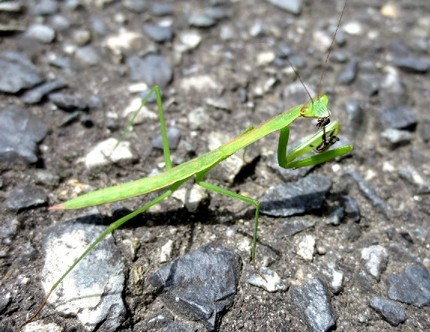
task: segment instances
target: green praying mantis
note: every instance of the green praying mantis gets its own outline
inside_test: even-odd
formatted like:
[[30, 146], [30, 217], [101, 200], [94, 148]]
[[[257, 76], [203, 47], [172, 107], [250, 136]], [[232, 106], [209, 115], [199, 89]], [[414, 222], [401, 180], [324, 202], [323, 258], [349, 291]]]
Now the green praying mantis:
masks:
[[[145, 106], [150, 98], [155, 95], [159, 118], [165, 163], [165, 172], [156, 175], [90, 192], [72, 199], [63, 203], [52, 206], [49, 210], [61, 210], [80, 209], [127, 199], [161, 190], [165, 190], [158, 197], [109, 225], [84, 251], [81, 255], [62, 275], [51, 287], [39, 309], [26, 323], [34, 319], [41, 311], [54, 291], [75, 266], [90, 253], [92, 249], [108, 235], [128, 221], [169, 197], [188, 180], [194, 179], [196, 184], [206, 189], [228, 197], [240, 200], [251, 205], [255, 208], [255, 212], [251, 253], [251, 259], [255, 267], [259, 216], [259, 204], [258, 200], [237, 193], [205, 181], [206, 175], [217, 165], [241, 149], [245, 149], [251, 144], [276, 131], [280, 131], [277, 153], [279, 165], [284, 168], [297, 168], [317, 165], [348, 154], [353, 148], [352, 144], [330, 149], [338, 140], [340, 126], [337, 121], [331, 122], [329, 118], [331, 113], [328, 107], [328, 97], [322, 94], [313, 99], [306, 89], [310, 99], [307, 103], [296, 106], [272, 118], [256, 127], [249, 128], [242, 134], [216, 149], [179, 165], [173, 167], [167, 135], [161, 94], [159, 86], [153, 86], [142, 102], [141, 107], [137, 110], [136, 114]], [[300, 117], [318, 119], [318, 131], [305, 139], [297, 146], [291, 150], [287, 150], [290, 130], [289, 126]], [[339, 20], [339, 25], [343, 14], [343, 10]]]

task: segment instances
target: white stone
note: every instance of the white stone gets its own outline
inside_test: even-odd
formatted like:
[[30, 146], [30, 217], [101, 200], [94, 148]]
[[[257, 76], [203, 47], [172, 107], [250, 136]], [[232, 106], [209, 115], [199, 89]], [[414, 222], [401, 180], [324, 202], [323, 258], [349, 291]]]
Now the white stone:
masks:
[[132, 115], [133, 117], [136, 112], [138, 112], [136, 116], [133, 121], [133, 125], [139, 124], [143, 123], [145, 119], [152, 119], [150, 120], [158, 119], [158, 114], [153, 111], [149, 110], [146, 106], [142, 105], [142, 99], [139, 97], [134, 97], [126, 107], [123, 112], [122, 115], [123, 118], [131, 119]]
[[141, 38], [141, 34], [121, 28], [118, 34], [108, 37], [105, 42], [107, 47], [115, 54], [121, 54], [123, 50], [125, 50], [130, 49], [133, 44], [137, 39]]
[[288, 285], [282, 280], [276, 272], [267, 268], [263, 267], [259, 269], [259, 273], [255, 273], [246, 281], [252, 285], [264, 289], [269, 292], [285, 291], [288, 289]]
[[138, 158], [132, 153], [130, 147], [130, 143], [126, 141], [119, 142], [116, 138], [110, 138], [106, 140], [99, 143], [85, 156], [84, 161], [86, 168], [91, 169], [97, 167], [103, 166], [121, 161], [128, 160], [134, 160]]
[[[92, 330], [102, 323], [107, 325], [120, 323], [125, 310], [121, 295], [123, 290], [125, 279], [123, 272], [124, 264], [119, 251], [114, 245], [113, 238], [109, 235], [100, 243], [66, 276], [64, 280], [49, 297], [48, 302], [55, 306], [55, 310], [67, 315], [76, 315], [87, 330]], [[47, 295], [53, 285], [71, 265], [77, 258], [81, 256], [87, 247], [105, 228], [104, 226], [96, 226], [89, 224], [69, 223], [57, 224], [51, 228], [44, 244], [46, 255], [41, 277], [43, 289]]]
[[172, 240], [168, 240], [160, 249], [160, 263], [165, 263], [169, 261], [171, 259], [174, 246], [172, 245], [174, 244]]
[[369, 273], [374, 277], [378, 279], [380, 278], [381, 273], [385, 268], [387, 264], [388, 260], [388, 253], [384, 246], [378, 245], [374, 245], [369, 247], [362, 249], [361, 254], [361, 258], [366, 261], [366, 267]]
[[45, 323], [42, 321], [36, 321], [25, 325], [23, 329], [23, 332], [62, 332], [64, 331], [63, 327], [60, 326], [54, 323]]
[[342, 28], [345, 32], [351, 35], [360, 35], [363, 33], [363, 29], [361, 24], [360, 22], [356, 22], [352, 21], [354, 22], [349, 22], [343, 25]]
[[316, 240], [315, 242], [315, 237], [311, 235], [305, 235], [298, 244], [297, 254], [305, 260], [308, 261], [312, 261], [315, 251], [315, 246]]
[[190, 50], [196, 48], [201, 42], [202, 38], [200, 34], [198, 32], [194, 31], [183, 31], [178, 36], [180, 41], [184, 47], [185, 47], [183, 51], [188, 50]]
[[195, 212], [198, 208], [202, 202], [208, 198], [208, 194], [205, 189], [198, 185], [194, 185], [191, 189], [184, 188], [180, 188], [172, 194], [173, 197], [181, 201], [187, 209], [187, 210], [191, 212]]
[[275, 60], [276, 56], [275, 52], [271, 51], [266, 51], [268, 52], [260, 52], [257, 56], [257, 66], [265, 66], [271, 63]]
[[217, 90], [221, 88], [221, 87], [211, 76], [207, 75], [197, 75], [199, 76], [184, 77], [180, 83], [181, 89], [185, 90], [185, 92], [189, 92], [191, 90], [202, 91], [213, 90]]

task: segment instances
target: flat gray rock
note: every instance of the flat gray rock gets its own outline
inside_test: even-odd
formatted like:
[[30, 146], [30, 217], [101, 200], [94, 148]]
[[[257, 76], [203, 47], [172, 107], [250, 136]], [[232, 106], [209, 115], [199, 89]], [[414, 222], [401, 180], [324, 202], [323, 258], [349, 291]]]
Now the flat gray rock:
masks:
[[43, 189], [41, 188], [30, 185], [25, 186], [18, 186], [13, 189], [8, 195], [6, 201], [6, 206], [9, 210], [18, 211], [25, 209], [39, 206], [47, 203], [48, 199], [47, 195]]
[[330, 179], [321, 175], [310, 175], [295, 182], [287, 183], [270, 188], [260, 200], [260, 210], [262, 214], [279, 217], [283, 217], [306, 213], [307, 212], [318, 209], [322, 206], [327, 194], [331, 187], [332, 183]]
[[0, 53], [0, 91], [8, 93], [16, 93], [24, 89], [30, 88], [42, 82], [44, 79], [36, 67], [25, 54], [19, 52], [5, 51]]
[[161, 298], [165, 305], [171, 310], [192, 320], [202, 321], [209, 330], [215, 330], [220, 322], [222, 313], [233, 304], [233, 300], [236, 290], [240, 275], [241, 265], [240, 257], [235, 253], [222, 247], [216, 247], [212, 245], [206, 245], [182, 257], [167, 265], [155, 273], [150, 280], [151, 284], [161, 292]]
[[42, 84], [28, 91], [22, 96], [22, 100], [27, 104], [35, 104], [41, 101], [43, 97], [50, 93], [50, 92], [61, 89], [67, 86], [67, 84], [61, 80], [57, 79], [50, 81]]
[[327, 331], [334, 327], [336, 323], [335, 316], [332, 308], [328, 291], [326, 286], [321, 279], [316, 278], [308, 281], [300, 287], [295, 288], [291, 292], [292, 299], [309, 328], [310, 331]]
[[[98, 244], [72, 271], [58, 287], [49, 299], [49, 304], [54, 305], [55, 310], [67, 315], [76, 315], [78, 319], [87, 330], [116, 331], [125, 318], [125, 308], [122, 296], [125, 279], [124, 274], [124, 263], [120, 252], [115, 245], [112, 236], [108, 235], [105, 239]], [[84, 251], [89, 244], [104, 230], [105, 226], [93, 225], [101, 218], [96, 215], [92, 215], [73, 222], [68, 221], [51, 227], [45, 235], [43, 246], [45, 254], [45, 261], [41, 275], [42, 285], [45, 293], [49, 292], [50, 288], [67, 269]]]
[[389, 286], [388, 295], [390, 299], [399, 301], [405, 303], [414, 305], [418, 307], [428, 306], [430, 303], [430, 274], [424, 266], [420, 264], [411, 264], [406, 267], [405, 271], [399, 274], [393, 274], [387, 277]]
[[38, 161], [37, 152], [37, 143], [41, 142], [46, 135], [48, 128], [46, 124], [40, 120], [29, 111], [17, 106], [12, 105], [0, 111], [0, 161], [9, 161], [14, 162], [17, 158], [21, 158], [30, 163], [34, 163]]
[[406, 313], [402, 306], [396, 302], [390, 300], [383, 297], [379, 297], [375, 296], [369, 301], [369, 306], [379, 313], [383, 318], [393, 326], [397, 326], [402, 323], [406, 321], [407, 317]]
[[137, 81], [144, 82], [150, 87], [158, 85], [163, 88], [172, 80], [173, 76], [173, 71], [172, 67], [168, 62], [164, 56], [155, 54], [149, 54], [143, 57], [136, 55], [131, 56], [127, 61], [127, 65], [129, 69], [129, 76], [132, 81]]

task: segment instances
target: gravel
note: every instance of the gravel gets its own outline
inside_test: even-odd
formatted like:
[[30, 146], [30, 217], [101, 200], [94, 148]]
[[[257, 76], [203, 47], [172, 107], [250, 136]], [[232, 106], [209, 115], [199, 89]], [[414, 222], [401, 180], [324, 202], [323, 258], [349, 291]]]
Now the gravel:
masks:
[[[89, 263], [78, 264], [75, 283], [63, 282], [63, 294], [72, 296], [46, 306], [35, 320], [22, 330], [77, 331], [205, 331], [291, 331], [430, 330], [428, 221], [430, 213], [430, 147], [428, 102], [430, 62], [429, 5], [425, 2], [349, 1], [327, 65], [323, 66], [344, 1], [267, 1], [193, 0], [154, 2], [142, 0], [52, 1], [13, 0], [0, 3], [2, 46], [0, 54], [0, 210], [2, 217], [0, 245], [1, 272], [0, 325], [5, 331], [15, 331], [38, 308], [53, 280], [43, 266], [48, 263], [62, 263], [52, 271], [56, 276], [74, 261], [50, 245], [57, 244], [80, 253], [88, 242], [110, 223], [156, 196], [158, 192], [87, 211], [50, 212], [49, 206], [86, 192], [164, 172], [165, 161], [156, 139], [160, 133], [156, 103], [150, 102], [137, 123], [129, 127], [123, 144], [113, 157], [107, 156], [128, 123], [123, 110], [137, 108], [143, 92], [157, 84], [161, 86], [166, 124], [170, 130], [173, 166], [205, 153], [270, 118], [321, 93], [329, 94], [331, 119], [341, 122], [340, 143], [351, 142], [355, 149], [349, 156], [310, 169], [280, 170], [276, 165], [277, 134], [268, 136], [230, 158], [207, 174], [205, 181], [263, 202], [258, 235], [256, 264], [249, 263], [255, 209], [251, 205], [212, 192], [198, 191], [188, 183], [175, 195], [114, 231], [107, 241], [100, 242]], [[180, 260], [189, 260], [204, 277], [187, 284], [191, 293], [212, 295], [212, 303], [200, 295], [187, 302], [174, 303], [175, 293], [164, 303], [169, 284], [161, 291], [148, 282], [156, 271], [173, 271]], [[316, 130], [314, 119], [299, 119], [291, 125], [289, 148]], [[236, 269], [225, 293], [208, 292], [205, 282], [222, 287], [227, 278], [219, 273], [236, 266], [242, 260], [243, 269]], [[231, 261], [224, 266], [208, 248], [221, 248]], [[94, 293], [80, 291], [91, 285], [98, 285], [97, 304], [91, 303]], [[187, 315], [175, 307], [186, 305], [199, 310]], [[293, 63], [309, 94], [288, 64]], [[193, 259], [195, 251], [212, 260]], [[103, 284], [105, 276], [115, 277], [115, 283]], [[263, 282], [256, 271], [268, 276], [270, 283]], [[73, 244], [64, 241], [62, 234], [69, 234]], [[259, 287], [247, 283], [253, 276]], [[321, 68], [327, 69], [320, 82]]]

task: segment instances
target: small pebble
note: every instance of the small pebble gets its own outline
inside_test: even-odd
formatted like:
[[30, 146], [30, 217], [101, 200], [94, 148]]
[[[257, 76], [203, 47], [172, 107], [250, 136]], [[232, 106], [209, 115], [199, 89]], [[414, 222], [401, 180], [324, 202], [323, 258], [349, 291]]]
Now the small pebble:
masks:
[[86, 46], [84, 46], [77, 49], [75, 53], [75, 57], [82, 63], [89, 65], [98, 65], [100, 62], [100, 56], [98, 51], [94, 46], [90, 45]]
[[150, 12], [155, 16], [165, 16], [173, 14], [173, 8], [171, 4], [169, 3], [164, 3], [156, 2], [150, 5]]
[[351, 35], [362, 35], [363, 33], [363, 28], [360, 22], [348, 22], [344, 24], [342, 24], [342, 30]]
[[316, 240], [315, 242], [315, 237], [311, 235], [305, 235], [300, 241], [298, 244], [297, 249], [297, 254], [306, 261], [312, 261], [315, 253], [315, 246]]
[[394, 148], [399, 146], [408, 144], [412, 141], [413, 137], [413, 136], [409, 131], [401, 130], [390, 128], [388, 128], [381, 133], [381, 137], [384, 139], [390, 144], [391, 148]]
[[160, 43], [168, 41], [171, 41], [173, 38], [173, 31], [171, 27], [168, 27], [151, 24], [144, 24], [143, 29], [144, 33], [153, 40]]
[[85, 156], [84, 161], [85, 165], [87, 169], [91, 169], [115, 163], [122, 161], [135, 161], [138, 157], [131, 151], [129, 142], [125, 141], [118, 143], [118, 140], [114, 138], [110, 138], [106, 140], [99, 143]]
[[265, 267], [259, 268], [259, 273], [255, 273], [246, 281], [252, 285], [261, 288], [269, 292], [287, 291], [288, 285], [282, 280], [276, 272]]
[[369, 306], [379, 313], [383, 318], [393, 326], [397, 326], [402, 323], [406, 321], [407, 317], [406, 313], [402, 306], [396, 302], [390, 300], [383, 297], [379, 297], [375, 296], [376, 297], [372, 297], [369, 303]]
[[375, 245], [365, 248], [363, 248], [361, 252], [361, 258], [366, 261], [366, 267], [369, 273], [379, 281], [381, 274], [386, 267], [388, 262], [388, 252], [383, 246], [379, 245]]
[[207, 28], [212, 27], [216, 24], [216, 20], [213, 18], [207, 15], [203, 14], [193, 14], [188, 18], [188, 22], [190, 26], [194, 27], [203, 28]]
[[[167, 130], [167, 134], [169, 145], [169, 147], [173, 150], [175, 150], [178, 146], [179, 142], [181, 138], [181, 132], [178, 128], [174, 127], [169, 127]], [[161, 134], [158, 137], [152, 140], [152, 146], [157, 149], [162, 150], [163, 150], [163, 144]]]
[[39, 24], [33, 24], [27, 29], [26, 34], [27, 37], [38, 41], [42, 43], [48, 44], [54, 41], [56, 35], [55, 30], [50, 27], [50, 26]]

